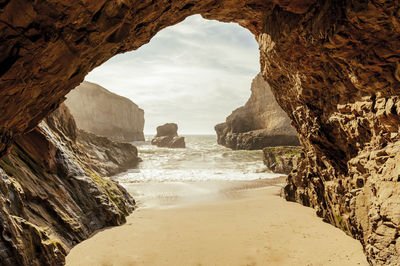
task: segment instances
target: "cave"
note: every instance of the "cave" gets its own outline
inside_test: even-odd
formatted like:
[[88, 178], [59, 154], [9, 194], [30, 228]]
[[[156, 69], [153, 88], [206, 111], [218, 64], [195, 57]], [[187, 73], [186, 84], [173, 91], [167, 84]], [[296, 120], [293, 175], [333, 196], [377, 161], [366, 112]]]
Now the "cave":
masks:
[[285, 198], [315, 208], [318, 215], [360, 241], [370, 263], [393, 265], [400, 264], [400, 194], [399, 137], [400, 105], [400, 5], [397, 1], [373, 1], [269, 0], [221, 0], [101, 1], [43, 1], [9, 0], [0, 2], [0, 51], [0, 106], [2, 115], [0, 119], [0, 156], [5, 156], [14, 140], [23, 134], [32, 132], [39, 122], [62, 103], [65, 95], [82, 81], [88, 72], [117, 54], [137, 49], [149, 41], [161, 29], [180, 22], [190, 15], [199, 14], [208, 19], [237, 23], [253, 32], [260, 47], [261, 73], [270, 86], [279, 104], [288, 115], [299, 135], [300, 141], [306, 153], [296, 171], [290, 174], [284, 192]]

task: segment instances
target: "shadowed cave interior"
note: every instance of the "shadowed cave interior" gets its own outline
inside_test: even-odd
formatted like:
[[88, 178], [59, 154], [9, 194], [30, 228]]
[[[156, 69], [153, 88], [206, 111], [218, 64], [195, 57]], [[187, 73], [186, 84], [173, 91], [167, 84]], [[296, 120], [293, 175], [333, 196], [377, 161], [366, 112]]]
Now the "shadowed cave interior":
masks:
[[[65, 2], [35, 2], [11, 0], [0, 5], [1, 36], [0, 103], [2, 115], [0, 119], [0, 153], [3, 157], [1, 174], [2, 194], [0, 203], [2, 216], [1, 257], [4, 265], [36, 263], [57, 264], [63, 261], [66, 251], [59, 242], [72, 246], [86, 238], [95, 230], [111, 224], [120, 224], [131, 209], [131, 199], [113, 184], [104, 183], [84, 161], [72, 145], [62, 146], [60, 142], [76, 142], [73, 125], [60, 121], [68, 118], [67, 112], [58, 110], [55, 118], [49, 118], [38, 127], [40, 121], [59, 106], [68, 92], [79, 84], [88, 72], [116, 54], [137, 49], [148, 41], [162, 28], [175, 24], [192, 14], [201, 14], [204, 18], [237, 23], [253, 32], [260, 47], [261, 74], [270, 85], [277, 101], [290, 118], [297, 132], [305, 154], [296, 170], [289, 174], [284, 198], [315, 208], [318, 215], [362, 242], [368, 262], [375, 264], [399, 264], [399, 215], [399, 130], [400, 40], [399, 4], [393, 1], [257, 1], [228, 0], [224, 1], [109, 1], [73, 3]], [[50, 219], [33, 218], [45, 208], [54, 210], [58, 229], [43, 229]], [[29, 182], [12, 178], [18, 175], [10, 165], [24, 165], [36, 171], [34, 175], [24, 172], [20, 176], [30, 176]], [[65, 207], [67, 200], [81, 215], [73, 214], [74, 224], [64, 214], [69, 212]], [[62, 202], [43, 191], [66, 194]], [[93, 213], [98, 218], [93, 224], [84, 211]], [[52, 174], [74, 178], [62, 180]], [[49, 127], [58, 133], [58, 137], [48, 131]], [[58, 240], [53, 240], [52, 234], [57, 231]], [[72, 134], [72, 138], [63, 133], [66, 129]], [[99, 186], [109, 192], [99, 192]], [[91, 191], [85, 196], [80, 191]], [[58, 186], [63, 183], [64, 190]]]

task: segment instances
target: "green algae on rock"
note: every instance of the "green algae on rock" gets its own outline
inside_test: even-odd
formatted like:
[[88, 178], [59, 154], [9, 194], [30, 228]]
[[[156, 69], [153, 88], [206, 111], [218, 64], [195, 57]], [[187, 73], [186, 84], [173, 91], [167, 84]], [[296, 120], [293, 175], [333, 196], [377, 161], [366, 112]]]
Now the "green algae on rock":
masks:
[[263, 149], [263, 159], [264, 163], [272, 172], [276, 173], [289, 174], [294, 169], [295, 169], [302, 156], [302, 148], [298, 146], [279, 146], [277, 147], [267, 147]]

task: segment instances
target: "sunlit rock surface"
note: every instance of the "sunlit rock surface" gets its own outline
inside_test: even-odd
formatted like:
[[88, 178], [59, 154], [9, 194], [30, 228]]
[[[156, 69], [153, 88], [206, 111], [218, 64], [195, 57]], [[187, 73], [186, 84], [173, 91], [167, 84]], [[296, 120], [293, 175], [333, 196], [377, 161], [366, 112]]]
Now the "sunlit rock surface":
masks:
[[131, 166], [137, 164], [136, 148], [132, 145], [127, 153], [125, 145], [131, 144], [115, 144], [114, 148], [93, 141], [93, 136], [88, 137], [77, 132], [75, 123], [67, 108], [63, 105], [30, 132], [19, 137], [11, 148], [9, 154], [0, 161], [0, 226], [1, 230], [0, 241], [0, 265], [62, 265], [66, 254], [76, 244], [87, 238], [95, 231], [108, 226], [119, 225], [125, 222], [125, 217], [134, 209], [134, 202], [125, 190], [118, 184], [100, 175], [111, 174], [118, 169], [119, 162], [114, 162], [114, 167], [107, 167], [110, 160], [107, 154], [120, 154], [119, 159], [123, 161], [122, 156], [136, 158], [136, 163], [131, 162]]
[[261, 74], [270, 85], [277, 101], [292, 121], [304, 150], [304, 158], [297, 168], [297, 172], [290, 175], [285, 190], [286, 198], [314, 208], [328, 222], [340, 228], [363, 244], [368, 260], [373, 264], [400, 265], [400, 211], [399, 155], [400, 143], [399, 127], [400, 115], [400, 18], [398, 1], [383, 1], [252, 0], [235, 0], [85, 1], [42, 1], [8, 0], [0, 3], [0, 131], [0, 154], [4, 155], [18, 137], [34, 128], [48, 114], [57, 107], [67, 93], [82, 82], [87, 73], [116, 54], [136, 49], [148, 42], [161, 29], [179, 22], [189, 15], [200, 14], [207, 18], [227, 22], [236, 22], [250, 30], [260, 45]]
[[226, 122], [215, 126], [218, 143], [234, 150], [250, 150], [263, 149], [264, 147], [279, 146], [287, 146], [300, 145], [295, 129], [290, 124], [290, 120], [287, 115], [278, 104], [275, 99], [268, 84], [264, 79], [260, 73], [253, 80], [251, 86], [251, 96], [245, 105], [233, 111], [231, 115], [226, 118]]
[[104, 136], [119, 141], [131, 142], [144, 140], [144, 135], [143, 131], [144, 125], [144, 111], [130, 100], [126, 98], [113, 93], [94, 83], [84, 81], [67, 95], [67, 99], [65, 102], [75, 119], [78, 128], [97, 135]]

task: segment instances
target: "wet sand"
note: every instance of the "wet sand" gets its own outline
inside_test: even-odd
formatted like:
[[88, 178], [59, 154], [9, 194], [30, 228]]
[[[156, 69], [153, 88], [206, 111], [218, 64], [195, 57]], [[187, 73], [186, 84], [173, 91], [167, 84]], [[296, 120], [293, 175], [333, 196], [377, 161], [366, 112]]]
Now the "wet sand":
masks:
[[[149, 204], [139, 201], [139, 208], [129, 216], [125, 225], [101, 231], [72, 249], [67, 258], [67, 266], [82, 265], [118, 266], [131, 265], [276, 265], [368, 265], [362, 251], [361, 244], [338, 229], [324, 222], [316, 216], [314, 210], [285, 200], [279, 197], [281, 179], [271, 180], [190, 183], [191, 187], [199, 187], [203, 191], [210, 187], [210, 193], [197, 194], [193, 192], [194, 197], [172, 197], [174, 190], [165, 197], [158, 197], [158, 206], [154, 200]], [[148, 186], [148, 190], [168, 187], [173, 190], [173, 185], [144, 183], [135, 186]]]

